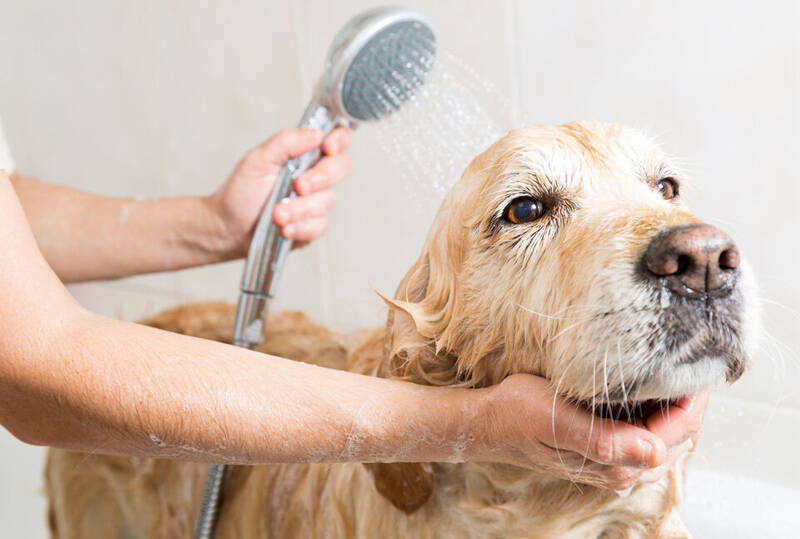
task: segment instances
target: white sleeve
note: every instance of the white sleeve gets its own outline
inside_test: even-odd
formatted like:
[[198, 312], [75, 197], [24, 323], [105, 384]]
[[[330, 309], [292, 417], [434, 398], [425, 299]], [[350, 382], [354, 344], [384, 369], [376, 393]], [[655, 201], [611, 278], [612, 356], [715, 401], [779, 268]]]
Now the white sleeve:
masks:
[[10, 150], [6, 142], [5, 136], [2, 127], [2, 121], [0, 118], [0, 168], [8, 172], [15, 170], [14, 164]]

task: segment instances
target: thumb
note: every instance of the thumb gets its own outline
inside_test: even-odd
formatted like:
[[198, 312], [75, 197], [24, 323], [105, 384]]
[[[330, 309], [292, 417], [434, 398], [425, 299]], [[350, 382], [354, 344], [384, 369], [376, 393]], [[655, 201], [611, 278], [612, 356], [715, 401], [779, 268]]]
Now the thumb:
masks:
[[288, 160], [301, 155], [321, 145], [323, 138], [321, 129], [297, 128], [282, 130], [249, 152], [246, 159], [249, 165], [266, 168], [283, 165]]

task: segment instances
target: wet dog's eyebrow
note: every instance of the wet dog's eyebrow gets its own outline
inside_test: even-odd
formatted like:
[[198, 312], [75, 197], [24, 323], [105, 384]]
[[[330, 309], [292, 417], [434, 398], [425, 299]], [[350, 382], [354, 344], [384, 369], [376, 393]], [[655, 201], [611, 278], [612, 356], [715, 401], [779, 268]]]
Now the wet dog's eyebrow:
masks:
[[685, 174], [675, 166], [664, 160], [660, 160], [654, 163], [648, 163], [642, 166], [642, 169], [639, 174], [643, 181], [649, 184], [653, 184], [659, 180], [665, 178], [673, 178], [683, 183], [685, 180]]

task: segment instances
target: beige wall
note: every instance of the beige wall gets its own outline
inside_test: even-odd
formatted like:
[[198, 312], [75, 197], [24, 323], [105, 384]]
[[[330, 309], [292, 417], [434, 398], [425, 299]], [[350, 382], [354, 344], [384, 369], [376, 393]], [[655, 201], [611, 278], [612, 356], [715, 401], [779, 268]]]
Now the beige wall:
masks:
[[[442, 43], [510, 96], [512, 108], [530, 123], [559, 123], [575, 119], [598, 119], [636, 125], [660, 137], [668, 151], [684, 158], [696, 178], [695, 209], [732, 233], [756, 270], [765, 299], [764, 320], [770, 335], [754, 369], [735, 388], [719, 390], [711, 405], [698, 465], [798, 488], [800, 471], [794, 454], [800, 429], [800, 289], [796, 275], [799, 266], [800, 188], [795, 162], [800, 133], [800, 43], [798, 7], [790, 0], [762, 5], [721, 1], [639, 2], [523, 1], [407, 2], [429, 16]], [[377, 2], [300, 0], [221, 3], [143, 0], [137, 2], [0, 0], [0, 109], [19, 170], [47, 180], [110, 195], [171, 195], [210, 192], [221, 182], [242, 152], [279, 128], [294, 124], [302, 111], [332, 36], [349, 16]], [[353, 176], [339, 188], [339, 205], [326, 238], [303, 252], [293, 254], [284, 275], [277, 308], [302, 308], [320, 321], [344, 327], [380, 324], [386, 312], [370, 288], [391, 292], [418, 252], [436, 201], [415, 199], [380, 151], [372, 129], [365, 127], [355, 135]], [[234, 299], [240, 272], [239, 262], [196, 270], [74, 287], [73, 292], [90, 309], [129, 320], [184, 300]], [[24, 514], [36, 516], [39, 506], [20, 503], [33, 495], [40, 453], [5, 437], [0, 446], [1, 468], [16, 475], [0, 488], [0, 521], [18, 523]]]

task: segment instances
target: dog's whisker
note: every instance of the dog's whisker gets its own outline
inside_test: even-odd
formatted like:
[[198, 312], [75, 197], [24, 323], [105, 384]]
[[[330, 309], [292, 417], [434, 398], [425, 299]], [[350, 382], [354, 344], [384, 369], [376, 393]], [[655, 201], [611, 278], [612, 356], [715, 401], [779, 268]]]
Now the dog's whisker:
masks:
[[800, 366], [797, 354], [791, 348], [776, 337], [767, 331], [763, 329], [764, 345], [770, 345], [774, 351], [769, 355], [765, 349], [764, 357], [770, 361], [773, 367], [772, 377], [775, 390], [774, 395], [772, 399], [770, 415], [768, 419], [768, 424], [776, 412], [781, 405], [786, 395], [786, 387], [785, 380], [788, 378], [787, 373], [787, 353], [792, 365], [796, 367]]
[[523, 306], [520, 304], [514, 304], [519, 308], [528, 313], [537, 315], [538, 316], [544, 318], [556, 320], [562, 320], [566, 318], [553, 315], [549, 315], [542, 313], [538, 312]]
[[[603, 361], [603, 389], [605, 397], [605, 402], [609, 409], [610, 414], [612, 417], [612, 419], [616, 419], [615, 415], [610, 408], [610, 398], [608, 384], [607, 360], [608, 358], [608, 347], [607, 345], [604, 352]], [[612, 429], [615, 429], [615, 425], [612, 421]]]
[[[521, 309], [531, 314], [534, 314], [543, 318], [558, 320], [568, 320], [573, 318], [566, 316], [560, 316], [560, 313], [568, 313], [570, 314], [590, 311], [596, 308], [600, 308], [603, 306], [587, 306], [580, 308], [565, 308], [555, 314], [546, 314], [534, 310], [517, 303], [516, 306]], [[584, 319], [587, 320], [592, 316], [588, 316]]]
[[626, 413], [628, 422], [631, 423], [633, 422], [631, 411], [628, 404], [628, 400], [624, 377], [623, 367], [622, 362], [621, 343], [621, 339], [617, 339], [617, 355], [619, 370], [620, 385], [623, 397], [623, 406]]
[[596, 388], [595, 369], [592, 370], [593, 375], [592, 382], [592, 401], [591, 408], [592, 412], [590, 422], [589, 433], [587, 437], [587, 444], [585, 449], [583, 452], [583, 458], [577, 475], [579, 476], [583, 470], [587, 461], [587, 456], [591, 442], [594, 427], [595, 417], [594, 411], [596, 408]]
[[561, 454], [556, 435], [556, 428], [555, 417], [557, 400], [561, 384], [565, 377], [567, 372], [578, 357], [574, 357], [567, 365], [567, 366], [561, 374], [558, 382], [554, 391], [553, 401], [551, 411], [551, 425], [553, 438], [556, 452], [562, 467], [566, 468], [566, 465]]
[[769, 299], [770, 298], [761, 297], [760, 300], [761, 302], [779, 307], [785, 310], [794, 316], [795, 318], [800, 319], [800, 311], [799, 311], [784, 304], [775, 300]]
[[575, 323], [568, 326], [549, 339], [552, 342], [557, 340], [562, 336], [582, 323], [584, 321], [579, 321]]

